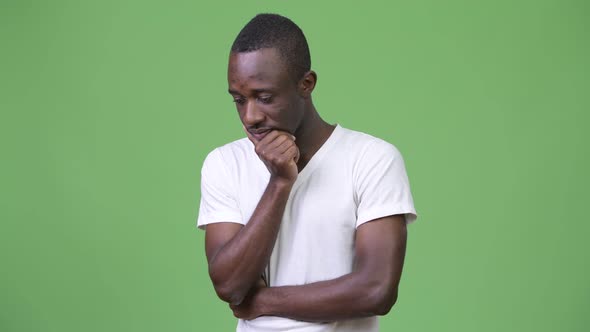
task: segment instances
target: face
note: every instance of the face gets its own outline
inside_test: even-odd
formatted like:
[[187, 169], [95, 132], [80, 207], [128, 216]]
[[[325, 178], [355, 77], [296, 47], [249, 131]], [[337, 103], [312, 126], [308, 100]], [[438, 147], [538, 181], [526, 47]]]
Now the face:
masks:
[[273, 48], [264, 48], [259, 50], [245, 53], [230, 53], [228, 76], [229, 92], [232, 96], [237, 108], [241, 122], [248, 131], [260, 141], [267, 133], [274, 129], [286, 131], [294, 135], [301, 124], [305, 111], [305, 94], [302, 94], [298, 83], [290, 76], [286, 66], [277, 50]]

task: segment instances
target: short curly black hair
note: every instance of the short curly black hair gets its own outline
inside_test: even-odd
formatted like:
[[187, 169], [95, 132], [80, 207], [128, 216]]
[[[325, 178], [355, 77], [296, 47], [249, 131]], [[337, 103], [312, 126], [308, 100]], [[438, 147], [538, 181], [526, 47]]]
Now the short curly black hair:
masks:
[[307, 41], [301, 29], [292, 21], [288, 18], [277, 14], [258, 14], [244, 26], [236, 38], [231, 48], [231, 52], [235, 52], [239, 53], [255, 51], [264, 48], [273, 48], [277, 49], [287, 65], [290, 73], [294, 80], [297, 81], [302, 78], [304, 74], [310, 70], [311, 66], [311, 57]]

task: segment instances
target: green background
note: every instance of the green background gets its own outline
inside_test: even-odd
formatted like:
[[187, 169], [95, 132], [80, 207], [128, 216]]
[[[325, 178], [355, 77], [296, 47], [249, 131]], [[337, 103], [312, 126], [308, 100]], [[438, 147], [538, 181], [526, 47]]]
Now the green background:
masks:
[[231, 2], [166, 1], [0, 1], [0, 187], [0, 331], [234, 331], [236, 322], [226, 305], [216, 298], [207, 276], [203, 232], [196, 229], [201, 163], [211, 149], [244, 136], [227, 88], [226, 67], [229, 48], [240, 28], [257, 12], [277, 12], [292, 18], [306, 32], [319, 81], [313, 98], [320, 113], [327, 121], [378, 136], [396, 145], [404, 156], [419, 218], [409, 229], [408, 251], [397, 305], [382, 321], [382, 331], [587, 331], [590, 324], [590, 227], [587, 215], [589, 178], [590, 44], [590, 6], [587, 1], [379, 1], [237, 1]]

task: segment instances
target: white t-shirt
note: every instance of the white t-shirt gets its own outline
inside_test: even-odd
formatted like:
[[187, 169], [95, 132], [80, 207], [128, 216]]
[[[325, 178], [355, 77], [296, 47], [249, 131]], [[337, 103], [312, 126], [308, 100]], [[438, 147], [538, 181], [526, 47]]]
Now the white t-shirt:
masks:
[[[373, 136], [336, 125], [334, 131], [299, 174], [291, 191], [268, 267], [265, 272], [271, 286], [299, 285], [337, 278], [352, 271], [354, 255], [355, 227], [377, 218], [404, 213], [407, 224], [415, 221], [417, 217], [402, 155], [394, 145]], [[202, 168], [200, 209], [197, 224], [201, 229], [209, 223], [226, 222], [247, 223], [265, 190], [271, 175], [254, 150], [254, 146], [247, 137], [214, 149], [206, 158]], [[377, 316], [373, 317], [320, 324], [277, 317], [264, 316], [249, 321], [239, 320], [237, 332], [267, 332], [284, 331], [315, 332], [324, 331], [378, 331]]]

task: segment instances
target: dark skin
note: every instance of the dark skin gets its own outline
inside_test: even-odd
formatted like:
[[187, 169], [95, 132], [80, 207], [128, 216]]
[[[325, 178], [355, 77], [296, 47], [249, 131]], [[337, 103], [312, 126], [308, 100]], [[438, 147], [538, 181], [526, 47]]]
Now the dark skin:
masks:
[[386, 314], [396, 301], [405, 253], [407, 235], [405, 221], [402, 215], [394, 215], [370, 221], [358, 227], [355, 237], [355, 264], [352, 272], [338, 278], [299, 286], [268, 287], [259, 279], [268, 262], [276, 239], [289, 194], [298, 174], [331, 134], [334, 127], [321, 119], [312, 102], [311, 95], [317, 81], [317, 75], [311, 70], [298, 80], [294, 80], [276, 49], [268, 48], [251, 52], [230, 54], [228, 70], [229, 91], [236, 103], [239, 116], [248, 137], [255, 147], [256, 152], [270, 172], [269, 183], [247, 225], [225, 222], [209, 224], [206, 228], [206, 253], [209, 264], [209, 273], [218, 296], [229, 304], [237, 318], [252, 319], [262, 315], [280, 316], [300, 320], [321, 322]]

